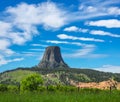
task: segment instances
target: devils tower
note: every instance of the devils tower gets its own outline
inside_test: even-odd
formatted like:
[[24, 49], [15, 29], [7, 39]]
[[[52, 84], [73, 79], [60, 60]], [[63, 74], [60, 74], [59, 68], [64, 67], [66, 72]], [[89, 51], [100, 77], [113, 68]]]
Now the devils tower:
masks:
[[46, 48], [44, 55], [41, 61], [38, 65], [39, 68], [69, 68], [67, 64], [63, 61], [61, 54], [60, 48], [57, 46], [50, 46]]

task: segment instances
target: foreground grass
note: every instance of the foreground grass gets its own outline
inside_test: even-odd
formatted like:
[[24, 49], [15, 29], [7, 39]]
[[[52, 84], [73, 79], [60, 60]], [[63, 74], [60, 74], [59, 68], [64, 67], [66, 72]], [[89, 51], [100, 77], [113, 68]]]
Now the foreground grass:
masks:
[[109, 91], [93, 92], [86, 91], [82, 92], [50, 92], [34, 93], [28, 93], [20, 94], [16, 93], [18, 94], [14, 93], [0, 93], [0, 102], [120, 102], [120, 91], [113, 91], [111, 94]]

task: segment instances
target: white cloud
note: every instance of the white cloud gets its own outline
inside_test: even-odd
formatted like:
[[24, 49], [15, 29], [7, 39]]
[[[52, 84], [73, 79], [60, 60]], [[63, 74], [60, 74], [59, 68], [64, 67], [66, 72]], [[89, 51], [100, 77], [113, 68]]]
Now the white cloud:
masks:
[[116, 34], [114, 34], [107, 32], [99, 30], [94, 30], [90, 31], [90, 34], [95, 35], [107, 36], [116, 37], [120, 37], [120, 35]]
[[10, 23], [8, 23], [4, 21], [0, 21], [0, 27], [1, 25], [0, 30], [1, 31], [0, 34], [1, 39], [10, 39], [7, 41], [10, 41], [8, 42], [12, 44], [10, 45], [14, 44], [18, 44], [19, 45], [25, 43], [28, 39], [27, 40], [28, 34], [26, 36], [25, 33], [20, 32], [18, 31], [19, 32], [14, 31], [13, 24], [9, 22]]
[[[92, 44], [88, 44], [77, 42], [71, 42], [65, 41], [53, 40], [48, 40], [45, 42], [55, 44], [61, 44], [74, 45], [79, 46], [83, 48], [90, 48], [91, 46], [91, 48], [96, 46]], [[79, 52], [79, 51], [78, 50], [78, 52]]]
[[0, 54], [1, 54], [6, 56], [14, 54], [14, 50], [13, 52], [10, 48], [9, 50], [9, 46], [12, 44], [8, 41], [10, 40], [4, 39], [0, 39], [0, 45], [1, 43], [0, 48]]
[[11, 43], [11, 45], [14, 44], [21, 45], [28, 41], [29, 40], [31, 40], [34, 35], [39, 34], [39, 31], [37, 29], [38, 26], [42, 26], [46, 29], [57, 29], [61, 27], [67, 23], [66, 12], [65, 10], [62, 10], [62, 8], [56, 4], [52, 2], [42, 2], [44, 3], [36, 4], [29, 4], [23, 3], [16, 5], [18, 6], [12, 7], [8, 7], [4, 12], [6, 15], [2, 21], [0, 19], [0, 37], [7, 39], [9, 39]]
[[10, 62], [14, 62], [12, 61], [16, 62], [14, 61], [20, 61], [25, 59], [23, 58], [15, 58], [15, 59], [8, 61]]
[[80, 46], [83, 46], [88, 45], [83, 43], [77, 42], [69, 42], [69, 44]]
[[45, 42], [49, 43], [58, 44], [68, 44], [72, 45], [83, 46], [88, 45], [83, 43], [77, 42], [72, 42], [64, 41], [52, 40], [48, 40]]
[[10, 32], [11, 28], [12, 25], [9, 23], [2, 21], [0, 21], [0, 36], [2, 37], [6, 36], [7, 32]]
[[[29, 56], [27, 57], [32, 56], [36, 56], [36, 52], [30, 51], [32, 52], [27, 52], [29, 51], [25, 52], [21, 52], [21, 55], [24, 56]], [[38, 57], [38, 54], [37, 55]]]
[[113, 3], [113, 0], [103, 0], [105, 1], [98, 0], [94, 1], [96, 0], [86, 0], [88, 1], [84, 0], [86, 1], [80, 1], [80, 4], [78, 8], [79, 11], [75, 13], [74, 14], [74, 18], [79, 19], [88, 19], [97, 17], [106, 16], [119, 16], [120, 14], [120, 8], [118, 6], [114, 6], [118, 4], [119, 4], [119, 0], [115, 0]]
[[84, 4], [81, 4], [78, 8], [79, 10], [84, 12], [85, 14], [85, 12], [88, 13], [93, 13], [97, 11], [99, 11], [97, 10], [99, 9], [94, 6], [88, 6]]
[[87, 29], [79, 28], [79, 32], [86, 33], [90, 30]]
[[44, 51], [44, 49], [34, 48], [28, 50], [35, 51]]
[[88, 6], [86, 11], [90, 12], [93, 13], [91, 12], [96, 12], [97, 10], [97, 8], [92, 6]]
[[12, 55], [16, 53], [12, 50], [8, 48], [10, 47], [9, 46], [12, 44], [8, 41], [10, 40], [4, 39], [0, 39], [0, 45], [1, 43], [0, 50], [0, 66], [5, 65], [3, 64], [7, 64], [11, 62], [20, 61], [24, 59], [22, 58], [9, 59], [5, 59], [8, 57], [12, 56]]
[[118, 7], [110, 7], [109, 9], [108, 7], [108, 12], [109, 14], [120, 15], [120, 8]]
[[6, 59], [2, 56], [0, 54], [0, 66], [7, 64], [11, 62], [21, 61], [25, 59], [24, 58], [20, 58], [10, 59]]
[[85, 29], [74, 26], [72, 26], [64, 28], [64, 31], [73, 32], [82, 32], [84, 33], [88, 32], [88, 29]]
[[107, 20], [102, 20], [94, 21], [86, 22], [86, 25], [93, 26], [97, 26], [109, 28], [120, 28], [120, 20], [114, 19], [109, 19]]
[[104, 40], [92, 38], [79, 37], [66, 35], [67, 34], [60, 34], [56, 36], [60, 39], [67, 39], [76, 40], [87, 41], [100, 42], [104, 42]]
[[18, 25], [19, 24], [20, 29], [21, 27], [22, 29], [23, 25], [26, 31], [32, 30], [29, 28], [34, 27], [35, 32], [36, 31], [36, 27], [33, 25], [42, 25], [46, 28], [48, 29], [49, 28], [55, 28], [55, 29], [59, 28], [64, 25], [65, 25], [67, 17], [66, 19], [66, 11], [61, 8], [56, 4], [52, 2], [44, 2], [42, 3], [37, 5], [33, 4], [29, 4], [23, 3], [16, 6], [18, 7], [9, 7], [7, 11], [10, 15], [13, 15], [10, 17], [14, 17], [11, 19], [15, 22], [14, 23]]
[[103, 66], [99, 68], [95, 68], [93, 69], [106, 72], [119, 73], [120, 73], [120, 66], [108, 65], [103, 65]]
[[6, 49], [10, 46], [10, 42], [6, 39], [0, 39], [0, 45], [1, 43], [0, 48], [0, 50], [5, 50]]
[[71, 31], [76, 32], [80, 29], [79, 28], [75, 26], [70, 26], [72, 27], [68, 27], [64, 29], [64, 31], [73, 32]]
[[37, 44], [31, 44], [31, 46], [40, 47], [38, 46], [43, 47], [47, 47], [49, 45]]
[[107, 57], [107, 55], [103, 54], [94, 54], [94, 53], [96, 46], [94, 45], [84, 45], [82, 48], [77, 50], [73, 52], [68, 54], [64, 54], [65, 57], [72, 58], [96, 58]]
[[85, 56], [94, 51], [95, 47], [94, 45], [92, 46], [85, 46], [81, 49], [76, 51], [76, 52], [72, 54], [67, 54], [71, 57], [80, 57]]
[[70, 42], [65, 41], [61, 41], [53, 40], [49, 40], [45, 41], [48, 43], [59, 44], [68, 44]]
[[[27, 41], [31, 40], [33, 36], [35, 36], [40, 33], [38, 29], [37, 30], [38, 26], [42, 26], [44, 29], [48, 29], [53, 30], [58, 29], [66, 24], [67, 24], [67, 14], [66, 10], [63, 10], [61, 6], [56, 4], [57, 3], [49, 2], [42, 2], [44, 3], [36, 4], [32, 4], [22, 3], [17, 5], [13, 7], [13, 6], [6, 8], [6, 10], [2, 12], [6, 15], [4, 16], [3, 14], [0, 20], [0, 44], [1, 42], [0, 51], [0, 55], [4, 55], [4, 59], [6, 56], [6, 54], [13, 55], [11, 54], [16, 53], [10, 49], [11, 46], [16, 44], [17, 45], [22, 45], [26, 43]], [[3, 59], [1, 63], [3, 62], [7, 64], [8, 63], [15, 60], [5, 60]]]

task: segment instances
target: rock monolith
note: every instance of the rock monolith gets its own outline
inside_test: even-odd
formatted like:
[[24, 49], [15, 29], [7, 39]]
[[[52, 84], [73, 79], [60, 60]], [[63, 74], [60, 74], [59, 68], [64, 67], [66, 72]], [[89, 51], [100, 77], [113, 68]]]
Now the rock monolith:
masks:
[[59, 47], [57, 46], [50, 46], [46, 48], [44, 55], [41, 61], [38, 65], [39, 68], [70, 68], [68, 66], [64, 61], [61, 55], [61, 52]]

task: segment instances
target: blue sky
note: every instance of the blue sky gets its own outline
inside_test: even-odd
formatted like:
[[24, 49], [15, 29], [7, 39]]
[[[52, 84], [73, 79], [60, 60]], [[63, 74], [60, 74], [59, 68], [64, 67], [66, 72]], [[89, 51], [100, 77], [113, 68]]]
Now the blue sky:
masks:
[[44, 51], [47, 46], [60, 46], [63, 57], [65, 61], [70, 67], [77, 68], [86, 68], [110, 72], [115, 72], [120, 73], [120, 14], [120, 0], [69, 0], [71, 1], [65, 0], [59, 0], [61, 1], [55, 0], [2, 0], [0, 3], [0, 72], [17, 68], [18, 67], [31, 67], [37, 65], [41, 59]]

